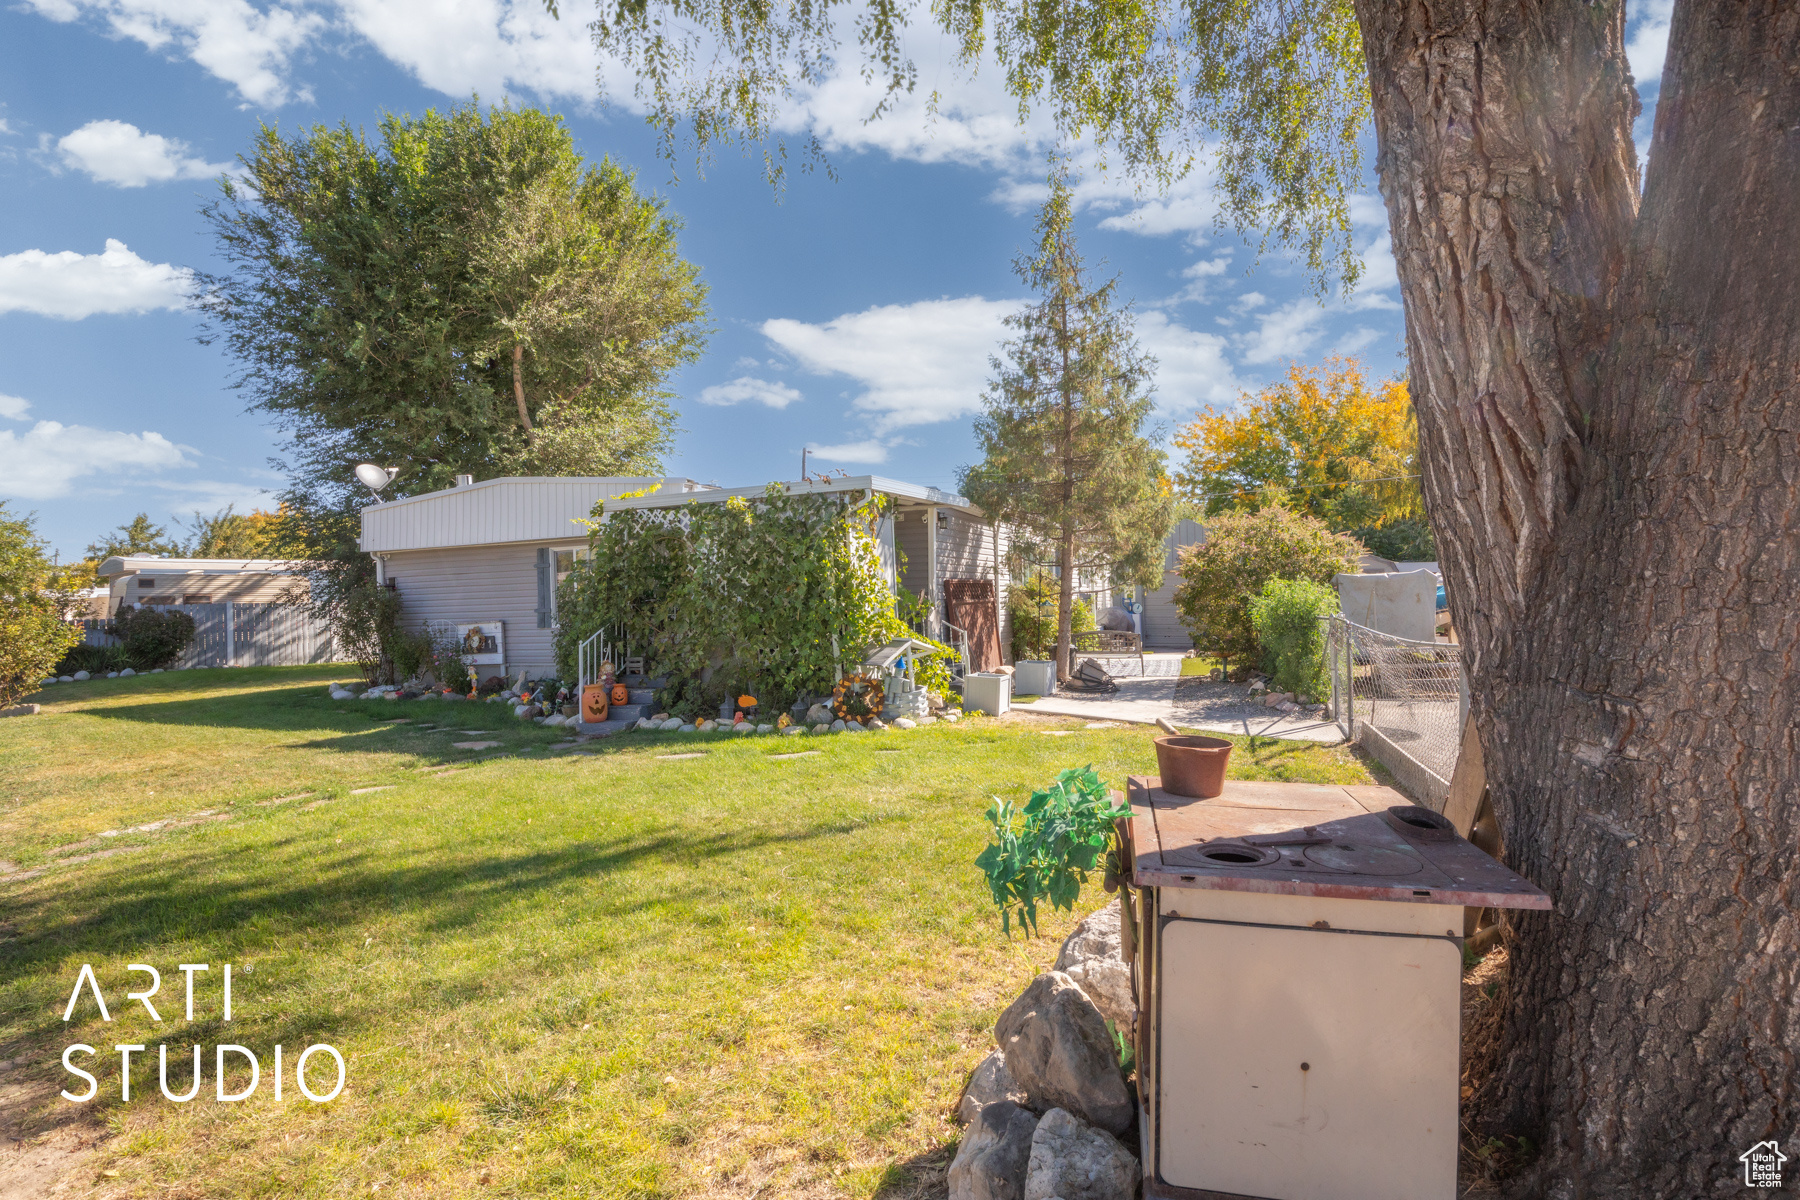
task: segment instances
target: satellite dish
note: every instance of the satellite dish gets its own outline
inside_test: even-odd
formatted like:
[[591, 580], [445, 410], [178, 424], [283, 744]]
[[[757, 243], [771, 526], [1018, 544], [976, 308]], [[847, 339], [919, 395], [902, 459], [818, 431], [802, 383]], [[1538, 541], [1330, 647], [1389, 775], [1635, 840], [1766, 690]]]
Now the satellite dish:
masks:
[[397, 473], [397, 468], [384, 468], [368, 463], [363, 463], [356, 466], [354, 470], [355, 478], [374, 493], [378, 503], [380, 499], [380, 491], [388, 485]]

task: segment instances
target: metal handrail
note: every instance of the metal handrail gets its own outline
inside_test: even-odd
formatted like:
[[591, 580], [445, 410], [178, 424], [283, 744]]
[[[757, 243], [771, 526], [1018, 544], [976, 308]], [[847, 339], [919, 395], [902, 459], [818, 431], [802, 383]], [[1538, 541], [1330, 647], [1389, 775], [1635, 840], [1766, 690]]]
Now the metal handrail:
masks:
[[959, 652], [959, 663], [952, 667], [952, 678], [961, 676], [967, 672], [970, 661], [970, 639], [966, 630], [940, 619], [940, 627], [955, 635], [954, 639], [949, 638], [939, 639], [951, 643]]
[[599, 668], [602, 663], [613, 661], [612, 648], [605, 639], [605, 629], [601, 628], [580, 643], [578, 649], [577, 690], [591, 683], [599, 682]]

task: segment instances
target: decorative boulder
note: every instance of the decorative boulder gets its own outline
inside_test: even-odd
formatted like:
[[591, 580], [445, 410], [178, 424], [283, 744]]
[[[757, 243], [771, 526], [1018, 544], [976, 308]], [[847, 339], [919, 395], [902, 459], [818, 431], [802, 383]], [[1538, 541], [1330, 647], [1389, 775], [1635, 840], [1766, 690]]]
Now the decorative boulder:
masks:
[[698, 726], [694, 724], [687, 724], [685, 723], [678, 726], [678, 731], [684, 733], [697, 732]]
[[794, 736], [802, 734], [806, 732], [805, 726], [800, 725], [792, 725], [779, 731], [784, 736]]
[[1022, 1105], [1028, 1098], [1018, 1087], [1006, 1067], [1004, 1053], [996, 1048], [979, 1064], [971, 1075], [958, 1102], [957, 1121], [965, 1126], [973, 1121], [977, 1112], [986, 1105], [1005, 1100]]
[[135, 669], [127, 667], [119, 672], [119, 677], [134, 677], [137, 673]]
[[659, 728], [664, 731], [676, 731], [681, 729], [683, 722], [678, 718], [671, 717], [662, 721]]
[[567, 719], [560, 714], [555, 714], [545, 719], [543, 724], [547, 726], [560, 726], [567, 723]]
[[72, 679], [76, 681], [84, 681], [88, 680], [92, 677], [89, 672], [85, 670], [80, 670], [74, 673]]
[[74, 681], [75, 677], [71, 675], [64, 675], [59, 677], [59, 682], [65, 682]]
[[841, 732], [848, 726], [842, 718], [833, 720], [830, 726], [831, 732]]
[[1136, 1194], [1141, 1170], [1138, 1160], [1107, 1132], [1094, 1128], [1060, 1107], [1046, 1112], [1034, 1129], [1022, 1200], [1132, 1200]]
[[525, 706], [521, 714], [524, 718], [535, 720], [543, 716], [543, 710], [540, 705], [533, 704]]
[[822, 703], [811, 705], [804, 717], [805, 724], [828, 724], [834, 719], [834, 715], [828, 706]]
[[968, 1127], [948, 1172], [949, 1200], [1022, 1200], [1034, 1146], [1034, 1134], [1039, 1121], [1035, 1115], [1011, 1101], [1002, 1100], [981, 1107]]
[[1129, 1041], [1134, 1035], [1136, 1015], [1129, 965], [1122, 958], [1121, 913], [1116, 900], [1084, 919], [1062, 944], [1054, 969], [1070, 976], [1082, 989], [1099, 1010], [1103, 1018], [1111, 1021]]
[[917, 723], [912, 719], [904, 717], [899, 717], [894, 720], [892, 727], [903, 730], [909, 730], [917, 727]]
[[831, 725], [827, 722], [821, 722], [814, 725], [812, 731], [816, 734], [822, 734], [831, 732]]
[[1136, 1107], [1121, 1074], [1116, 1049], [1101, 1013], [1080, 986], [1065, 973], [1053, 971], [1039, 975], [1002, 1015], [996, 1026], [996, 1039], [1016, 1084], [1027, 1093], [1029, 1107], [1041, 1111], [1060, 1107], [1109, 1132], [1123, 1134], [1131, 1125]]

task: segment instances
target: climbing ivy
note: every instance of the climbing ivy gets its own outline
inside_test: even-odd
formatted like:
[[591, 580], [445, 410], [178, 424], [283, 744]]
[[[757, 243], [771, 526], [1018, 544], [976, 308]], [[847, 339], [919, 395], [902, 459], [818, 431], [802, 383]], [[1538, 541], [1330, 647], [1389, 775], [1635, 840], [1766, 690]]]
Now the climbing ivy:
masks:
[[723, 698], [748, 692], [758, 698], [762, 712], [780, 711], [801, 696], [829, 693], [838, 668], [853, 668], [872, 646], [901, 631], [874, 533], [885, 501], [859, 492], [790, 494], [781, 484], [770, 484], [760, 500], [694, 501], [677, 508], [615, 511], [591, 529], [589, 554], [559, 588], [558, 663], [562, 674], [573, 677], [577, 646], [597, 629], [617, 630], [633, 654], [642, 653], [653, 671], [669, 681], [659, 703], [672, 714], [710, 716]]

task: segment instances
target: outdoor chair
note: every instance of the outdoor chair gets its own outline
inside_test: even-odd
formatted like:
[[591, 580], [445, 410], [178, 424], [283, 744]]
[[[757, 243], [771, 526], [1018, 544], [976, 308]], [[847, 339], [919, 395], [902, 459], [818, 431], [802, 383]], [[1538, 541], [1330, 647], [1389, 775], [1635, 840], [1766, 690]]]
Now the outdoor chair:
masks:
[[1140, 635], [1132, 631], [1094, 630], [1072, 634], [1075, 655], [1094, 657], [1138, 657], [1141, 676], [1145, 671], [1144, 651]]

